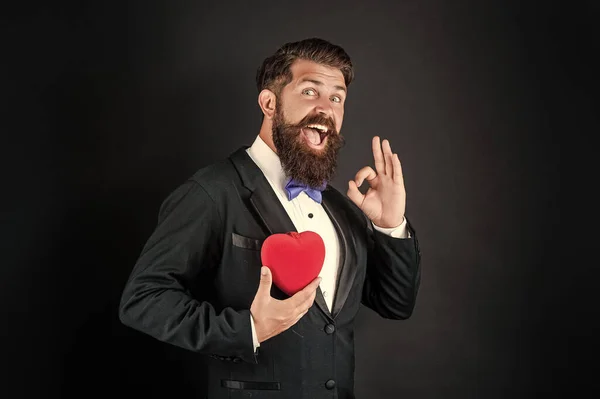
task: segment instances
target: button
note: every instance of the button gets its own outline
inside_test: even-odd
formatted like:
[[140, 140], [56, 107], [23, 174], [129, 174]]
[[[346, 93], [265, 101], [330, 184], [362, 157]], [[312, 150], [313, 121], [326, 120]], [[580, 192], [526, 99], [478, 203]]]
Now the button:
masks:
[[335, 381], [333, 380], [329, 380], [325, 383], [325, 387], [330, 390], [334, 388], [335, 386]]
[[313, 218], [314, 215], [311, 213], [309, 213], [308, 216], [309, 218]]
[[234, 357], [233, 360], [234, 363], [238, 363], [241, 362], [241, 358], [237, 357]]
[[323, 296], [326, 298], [328, 295], [329, 294], [325, 291], [323, 291]]
[[327, 334], [332, 334], [335, 330], [335, 326], [332, 324], [327, 324], [324, 329]]

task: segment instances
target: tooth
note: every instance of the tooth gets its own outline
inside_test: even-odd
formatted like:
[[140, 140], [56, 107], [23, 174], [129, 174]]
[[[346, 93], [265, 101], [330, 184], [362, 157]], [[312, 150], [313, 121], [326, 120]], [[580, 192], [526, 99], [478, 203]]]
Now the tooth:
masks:
[[326, 126], [317, 124], [311, 124], [306, 126], [309, 128], [315, 129], [320, 131], [320, 133], [325, 133], [329, 131], [329, 130]]

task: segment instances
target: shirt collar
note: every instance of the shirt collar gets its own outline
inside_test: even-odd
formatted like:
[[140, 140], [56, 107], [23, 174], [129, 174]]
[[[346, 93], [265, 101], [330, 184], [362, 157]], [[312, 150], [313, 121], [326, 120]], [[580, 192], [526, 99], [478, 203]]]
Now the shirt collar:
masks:
[[259, 135], [258, 135], [252, 145], [246, 150], [251, 159], [252, 159], [270, 182], [272, 186], [276, 187], [285, 196], [284, 189], [287, 179], [286, 175], [282, 167], [280, 159], [276, 153], [265, 143]]

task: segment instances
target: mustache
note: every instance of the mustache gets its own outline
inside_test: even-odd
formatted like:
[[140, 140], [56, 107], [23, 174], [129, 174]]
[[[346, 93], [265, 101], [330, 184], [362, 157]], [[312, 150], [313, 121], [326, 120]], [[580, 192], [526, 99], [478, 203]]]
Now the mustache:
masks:
[[303, 128], [311, 124], [317, 124], [325, 126], [328, 130], [327, 134], [337, 133], [335, 126], [335, 122], [330, 118], [321, 114], [310, 114], [306, 116], [303, 119], [292, 127]]

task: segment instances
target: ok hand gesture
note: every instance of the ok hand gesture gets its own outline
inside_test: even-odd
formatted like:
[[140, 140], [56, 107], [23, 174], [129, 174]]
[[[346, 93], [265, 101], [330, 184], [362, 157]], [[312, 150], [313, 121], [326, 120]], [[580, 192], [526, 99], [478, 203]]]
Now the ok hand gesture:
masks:
[[[355, 203], [376, 226], [384, 228], [396, 227], [403, 223], [406, 204], [406, 194], [400, 161], [397, 154], [393, 153], [388, 140], [384, 140], [381, 145], [379, 137], [375, 136], [372, 141], [372, 147], [376, 171], [367, 166], [359, 170], [354, 179], [349, 181], [348, 197]], [[362, 194], [358, 189], [366, 179], [370, 187], [366, 194]]]

